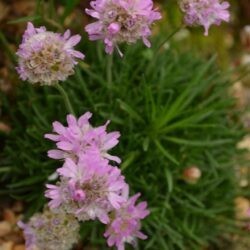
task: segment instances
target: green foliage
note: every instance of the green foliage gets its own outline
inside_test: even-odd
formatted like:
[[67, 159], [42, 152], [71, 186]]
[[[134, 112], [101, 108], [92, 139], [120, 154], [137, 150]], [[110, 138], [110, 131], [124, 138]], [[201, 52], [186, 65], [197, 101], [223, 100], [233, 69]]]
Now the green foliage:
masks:
[[[214, 59], [206, 61], [195, 58], [190, 53], [180, 54], [165, 49], [154, 55], [155, 49], [145, 51], [140, 45], [127, 48], [123, 60], [116, 55], [113, 59], [105, 55], [102, 46], [96, 43], [85, 43], [82, 50], [87, 52], [87, 62], [79, 65], [74, 76], [62, 85], [67, 92], [76, 114], [80, 115], [87, 111], [94, 112], [93, 124], [98, 125], [102, 124], [107, 120], [111, 120], [110, 130], [120, 130], [122, 135], [119, 146], [114, 150], [123, 160], [121, 167], [133, 192], [142, 192], [142, 198], [148, 201], [151, 213], [143, 224], [143, 229], [149, 236], [148, 240], [140, 243], [140, 249], [198, 249], [216, 240], [217, 236], [223, 232], [233, 230], [232, 223], [228, 218], [232, 218], [232, 204], [236, 189], [233, 169], [236, 152], [235, 145], [243, 133], [234, 121], [231, 109], [233, 101], [227, 94], [228, 82], [215, 66]], [[21, 83], [17, 91], [16, 102], [12, 104], [5, 100], [5, 112], [10, 115], [13, 126], [13, 130], [7, 140], [0, 164], [1, 182], [6, 186], [0, 192], [24, 200], [32, 204], [29, 214], [41, 208], [45, 201], [43, 194], [47, 179], [62, 163], [47, 158], [46, 152], [55, 146], [43, 138], [44, 134], [52, 130], [51, 125], [54, 120], [64, 122], [67, 112], [62, 98], [56, 87], [38, 87], [25, 83]], [[103, 250], [106, 243], [100, 238], [102, 226], [96, 224], [95, 229], [87, 224], [82, 231], [83, 240], [91, 244], [100, 245]], [[185, 168], [196, 164], [202, 171], [202, 177], [196, 185], [187, 184], [182, 179], [182, 173]]]

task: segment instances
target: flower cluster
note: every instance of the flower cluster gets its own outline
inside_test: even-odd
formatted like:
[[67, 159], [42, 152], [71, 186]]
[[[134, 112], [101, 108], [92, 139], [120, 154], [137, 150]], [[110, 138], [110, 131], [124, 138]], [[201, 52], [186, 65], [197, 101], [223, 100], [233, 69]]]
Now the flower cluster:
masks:
[[220, 25], [222, 21], [224, 21], [228, 22], [230, 17], [229, 11], [227, 10], [229, 7], [229, 3], [225, 1], [226, 2], [220, 2], [220, 0], [181, 0], [180, 5], [182, 10], [185, 14], [185, 15], [184, 19], [186, 24], [191, 26], [195, 25], [199, 25], [204, 26], [205, 31], [204, 35], [208, 35], [208, 31], [211, 25], [213, 24]]
[[[69, 29], [63, 34], [47, 31], [45, 27], [35, 28], [33, 24], [29, 22], [22, 41], [17, 53], [18, 57], [18, 65], [17, 70], [22, 80], [27, 80], [32, 83], [38, 83], [47, 85], [51, 85], [61, 81], [65, 81], [68, 77], [74, 73], [74, 68], [77, 63], [77, 59], [84, 59], [84, 55], [73, 47], [80, 42], [82, 36], [78, 35], [71, 36]], [[115, 48], [116, 48], [122, 57], [122, 53], [118, 47], [120, 43], [124, 43], [132, 44], [141, 39], [148, 48], [152, 45], [148, 39], [151, 34], [151, 26], [157, 20], [161, 19], [161, 13], [154, 9], [152, 0], [94, 0], [90, 2], [91, 8], [86, 10], [86, 13], [96, 19], [97, 21], [86, 26], [85, 29], [89, 36], [90, 40], [103, 40], [105, 45], [105, 49], [108, 54], [112, 54]], [[228, 22], [230, 15], [228, 10], [229, 2], [220, 2], [220, 0], [181, 0], [180, 4], [181, 8], [185, 14], [184, 18], [187, 25], [203, 25], [205, 29], [205, 35], [207, 35], [209, 27], [213, 24], [219, 25], [223, 21]]]
[[141, 224], [139, 222], [149, 214], [146, 202], [139, 203], [136, 207], [135, 203], [140, 194], [138, 194], [129, 199], [128, 193], [129, 188], [120, 170], [117, 166], [111, 165], [113, 163], [120, 163], [121, 161], [118, 157], [109, 155], [108, 151], [118, 144], [119, 132], [113, 132], [109, 133], [106, 131], [108, 122], [104, 126], [94, 127], [90, 124], [89, 120], [92, 114], [88, 112], [77, 119], [72, 115], [67, 115], [67, 120], [68, 126], [64, 126], [58, 122], [53, 123], [54, 134], [45, 134], [46, 138], [56, 142], [57, 149], [49, 151], [48, 155], [52, 158], [57, 159], [64, 159], [64, 165], [56, 170], [60, 178], [55, 185], [47, 184], [47, 189], [44, 195], [50, 199], [49, 207], [58, 214], [65, 213], [72, 216], [82, 222], [90, 220], [98, 220], [102, 223], [107, 225], [107, 230], [104, 235], [108, 240], [108, 246], [116, 245], [119, 250], [124, 249], [124, 243], [129, 243], [134, 244], [136, 238], [146, 239], [146, 236], [140, 232]]
[[104, 235], [108, 239], [107, 242], [110, 247], [115, 245], [120, 250], [124, 250], [124, 243], [129, 243], [135, 246], [136, 240], [135, 242], [136, 237], [144, 240], [148, 237], [140, 231], [141, 225], [140, 220], [145, 218], [149, 214], [149, 210], [146, 209], [147, 205], [147, 202], [142, 202], [137, 205], [135, 203], [140, 195], [139, 193], [135, 195], [128, 199], [128, 191], [124, 190], [124, 198], [126, 198], [126, 201], [119, 210], [115, 210], [113, 215], [111, 216], [112, 220], [110, 222]]
[[122, 55], [118, 48], [118, 44], [124, 42], [131, 44], [136, 42], [138, 39], [142, 39], [144, 43], [147, 47], [151, 47], [148, 38], [151, 34], [150, 28], [154, 21], [158, 20], [162, 17], [159, 12], [153, 9], [153, 0], [139, 0], [135, 1], [129, 0], [95, 0], [90, 3], [92, 8], [93, 9], [86, 9], [86, 13], [95, 18], [99, 20], [91, 24], [87, 25], [85, 29], [89, 35], [90, 40], [103, 40], [105, 44], [106, 48], [106, 52], [110, 54], [114, 51], [114, 48], [117, 48], [121, 55]]
[[26, 224], [22, 222], [18, 222], [18, 226], [23, 229], [26, 242], [26, 250], [53, 250], [58, 249], [63, 250], [67, 250], [71, 249], [74, 244], [77, 243], [78, 238], [79, 224], [76, 219], [72, 216], [64, 213], [56, 213], [49, 210], [44, 210], [44, 212], [33, 215], [29, 222]]
[[77, 217], [79, 221], [93, 220], [97, 218], [103, 223], [108, 223], [109, 221], [108, 213], [115, 209], [119, 209], [121, 205], [125, 200], [121, 195], [122, 190], [125, 186], [124, 178], [121, 174], [121, 172], [118, 168], [110, 166], [107, 161], [100, 158], [97, 154], [88, 153], [80, 159], [78, 163], [74, 163], [71, 159], [66, 159], [65, 163], [62, 168], [57, 169], [61, 179], [56, 185], [47, 185], [48, 190], [46, 192], [45, 196], [52, 199], [49, 204], [53, 209], [58, 208]]
[[78, 35], [71, 36], [69, 29], [62, 35], [58, 33], [47, 31], [45, 27], [35, 28], [33, 24], [29, 22], [26, 30], [23, 36], [23, 40], [17, 53], [18, 57], [18, 65], [17, 70], [22, 80], [27, 80], [32, 83], [39, 83], [49, 85], [51, 85], [60, 81], [65, 81], [68, 77], [74, 73], [74, 67], [77, 63], [76, 59], [84, 59], [84, 56], [81, 52], [74, 50], [74, 46], [80, 42], [82, 36]]

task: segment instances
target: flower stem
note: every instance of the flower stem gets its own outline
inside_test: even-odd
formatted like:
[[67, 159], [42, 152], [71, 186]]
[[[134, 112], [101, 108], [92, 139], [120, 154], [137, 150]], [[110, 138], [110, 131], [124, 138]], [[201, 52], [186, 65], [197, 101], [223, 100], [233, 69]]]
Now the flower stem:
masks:
[[65, 104], [66, 107], [69, 113], [75, 115], [75, 113], [71, 103], [69, 99], [68, 95], [64, 89], [61, 85], [57, 83], [55, 86], [62, 96], [64, 100]]
[[111, 56], [108, 56], [107, 67], [107, 73], [106, 71], [107, 75], [107, 82], [109, 87], [113, 86], [112, 85], [113, 80], [112, 77], [113, 60], [113, 55], [109, 55]]
[[161, 50], [166, 43], [178, 32], [183, 28], [186, 26], [183, 25], [177, 28], [171, 33], [170, 34], [170, 35], [166, 37], [167, 38], [163, 40], [156, 49], [153, 57], [151, 60], [151, 61], [148, 65], [146, 72], [149, 71], [150, 71], [151, 67], [154, 65], [159, 53], [161, 52]]
[[177, 33], [183, 28], [185, 27], [185, 25], [181, 25], [181, 26], [177, 28], [171, 33], [170, 33], [168, 37], [167, 36], [165, 40], [164, 38], [164, 41], [157, 47], [155, 55], [156, 54], [158, 54], [164, 45]]

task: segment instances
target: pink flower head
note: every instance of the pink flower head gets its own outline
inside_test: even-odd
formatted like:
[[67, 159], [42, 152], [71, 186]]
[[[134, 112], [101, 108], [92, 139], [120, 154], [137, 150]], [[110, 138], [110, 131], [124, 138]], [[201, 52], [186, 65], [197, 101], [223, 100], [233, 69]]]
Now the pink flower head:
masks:
[[54, 250], [56, 249], [65, 250], [71, 249], [78, 240], [78, 234], [80, 226], [76, 219], [72, 215], [68, 215], [64, 213], [55, 213], [46, 209], [43, 213], [37, 213], [33, 215], [30, 219], [27, 224], [20, 221], [18, 222], [18, 226], [24, 231], [25, 243], [25, 250]]
[[138, 39], [142, 39], [144, 43], [147, 47], [151, 47], [148, 38], [151, 34], [150, 28], [154, 21], [158, 20], [162, 17], [159, 12], [153, 9], [153, 0], [95, 0], [90, 3], [92, 9], [86, 9], [86, 13], [99, 20], [95, 22], [86, 26], [85, 29], [89, 35], [90, 40], [103, 40], [105, 44], [106, 48], [106, 53], [110, 54], [113, 53], [114, 48], [116, 47], [120, 53], [122, 55], [117, 46], [120, 43], [125, 42], [129, 44], [135, 43]]
[[230, 17], [230, 13], [227, 9], [229, 8], [229, 3], [225, 1], [223, 3], [219, 0], [181, 0], [181, 9], [184, 11], [185, 15], [184, 19], [186, 24], [191, 26], [196, 25], [200, 25], [204, 26], [205, 32], [206, 37], [208, 35], [208, 31], [211, 25], [213, 24], [220, 25], [222, 21], [230, 22], [229, 21]]
[[53, 129], [56, 134], [46, 134], [45, 138], [55, 141], [58, 149], [56, 150], [51, 150], [47, 153], [49, 157], [55, 159], [61, 159], [70, 158], [77, 161], [81, 155], [86, 153], [88, 151], [99, 151], [102, 157], [120, 163], [121, 161], [118, 157], [108, 154], [107, 151], [111, 149], [119, 143], [118, 139], [120, 136], [120, 132], [115, 132], [107, 133], [107, 126], [109, 122], [102, 126], [96, 128], [92, 127], [89, 121], [92, 115], [89, 111], [83, 115], [77, 120], [73, 115], [68, 115], [67, 120], [68, 126], [64, 126], [58, 122], [53, 122]]
[[68, 77], [74, 73], [74, 68], [77, 63], [77, 59], [84, 59], [84, 56], [81, 52], [74, 50], [74, 46], [78, 44], [81, 39], [80, 35], [71, 36], [69, 29], [63, 35], [61, 34], [47, 31], [45, 27], [35, 28], [31, 22], [29, 22], [25, 31], [21, 45], [20, 45], [17, 53], [18, 57], [18, 64], [17, 70], [22, 80], [27, 80], [32, 83], [39, 83], [49, 85], [51, 85], [60, 81], [65, 81]]
[[80, 221], [93, 220], [97, 218], [103, 223], [108, 223], [109, 221], [108, 213], [115, 209], [119, 209], [126, 200], [122, 196], [122, 192], [126, 185], [124, 178], [121, 174], [121, 172], [118, 168], [110, 166], [107, 160], [103, 159], [95, 152], [88, 152], [80, 158], [78, 163], [76, 163], [72, 160], [68, 158], [62, 168], [57, 170], [62, 180], [55, 185], [47, 185], [48, 190], [46, 191], [45, 196], [53, 200], [48, 204], [52, 208], [56, 208], [61, 209], [77, 217]]
[[111, 247], [115, 245], [118, 250], [125, 250], [125, 243], [129, 243], [135, 245], [135, 239], [137, 238], [145, 240], [148, 237], [141, 232], [140, 231], [141, 225], [140, 220], [145, 218], [149, 214], [149, 210], [147, 210], [147, 202], [141, 202], [137, 205], [134, 205], [141, 194], [136, 194], [127, 200], [127, 202], [123, 204], [121, 208], [115, 211], [111, 221], [108, 225], [107, 229], [104, 235], [107, 239], [108, 246]]

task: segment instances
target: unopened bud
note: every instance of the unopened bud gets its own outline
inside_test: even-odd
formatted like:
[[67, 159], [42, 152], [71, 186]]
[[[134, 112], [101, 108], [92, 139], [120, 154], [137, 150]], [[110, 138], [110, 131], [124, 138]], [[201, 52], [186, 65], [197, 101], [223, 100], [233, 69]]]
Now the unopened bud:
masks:
[[86, 195], [84, 191], [82, 190], [76, 190], [74, 193], [74, 200], [77, 201], [83, 201], [85, 199]]
[[120, 30], [120, 25], [117, 23], [111, 23], [108, 27], [108, 32], [112, 35], [118, 33]]

